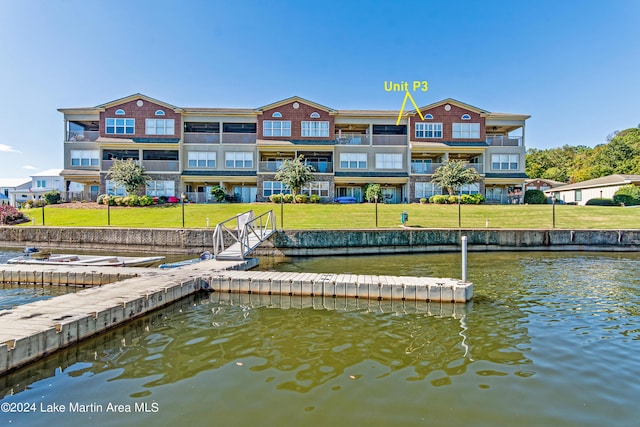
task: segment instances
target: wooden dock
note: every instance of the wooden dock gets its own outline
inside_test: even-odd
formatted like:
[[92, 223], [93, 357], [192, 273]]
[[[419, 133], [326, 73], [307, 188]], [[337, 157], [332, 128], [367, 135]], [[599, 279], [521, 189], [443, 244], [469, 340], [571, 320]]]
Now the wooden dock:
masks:
[[381, 301], [466, 303], [473, 297], [473, 285], [454, 279], [360, 275], [246, 271], [257, 264], [257, 258], [240, 261], [205, 261], [176, 269], [165, 270], [136, 268], [0, 265], [0, 282], [18, 284], [61, 285], [84, 286], [89, 288], [80, 291], [0, 311], [0, 374], [30, 363], [46, 355], [117, 326], [203, 289], [222, 294], [276, 295], [298, 297], [346, 298]]

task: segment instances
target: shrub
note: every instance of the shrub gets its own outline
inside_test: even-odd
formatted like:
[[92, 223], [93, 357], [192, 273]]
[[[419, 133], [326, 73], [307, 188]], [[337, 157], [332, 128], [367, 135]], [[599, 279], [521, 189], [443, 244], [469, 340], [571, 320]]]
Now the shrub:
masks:
[[524, 204], [546, 204], [546, 197], [543, 191], [534, 189], [526, 190], [524, 197]]
[[320, 203], [321, 199], [322, 198], [318, 195], [314, 194], [309, 197], [309, 201], [312, 203]]
[[429, 198], [429, 202], [431, 203], [442, 204], [446, 204], [448, 200], [448, 196], [442, 195], [434, 195]]
[[593, 206], [617, 206], [617, 202], [616, 204], [613, 199], [608, 199], [602, 198], [604, 199], [597, 198], [593, 198], [595, 199], [591, 199], [586, 202], [586, 205]]
[[167, 203], [167, 197], [165, 196], [159, 196], [158, 199], [158, 204], [163, 204]]
[[273, 194], [269, 196], [270, 201], [274, 203], [281, 203], [282, 199], [282, 195], [280, 194]]
[[56, 204], [60, 202], [61, 197], [59, 192], [55, 190], [48, 192], [44, 194], [44, 199], [47, 205], [48, 204]]
[[116, 206], [123, 206], [124, 204], [124, 197], [119, 196], [117, 197], [113, 197], [112, 199]]
[[458, 196], [454, 195], [451, 195], [447, 197], [447, 203], [452, 204], [457, 204], [458, 202]]
[[472, 196], [474, 200], [473, 201], [474, 204], [480, 204], [485, 202], [486, 200], [486, 199], [482, 194], [476, 193], [478, 194], [473, 194]]
[[308, 200], [307, 195], [303, 194], [297, 194], [294, 199], [295, 201], [295, 203], [307, 203]]
[[9, 205], [0, 205], [0, 224], [4, 225], [9, 224], [16, 222], [20, 222], [27, 221], [23, 213], [19, 211], [14, 207]]
[[613, 199], [616, 204], [624, 204], [625, 206], [640, 205], [640, 187], [631, 184], [620, 187], [620, 188], [615, 194]]
[[97, 197], [96, 202], [99, 204], [107, 204], [108, 196], [109, 195], [103, 194], [102, 194]]
[[291, 194], [285, 194], [283, 198], [284, 199], [284, 203], [292, 203], [294, 199], [294, 196]]
[[221, 202], [225, 200], [226, 194], [225, 192], [220, 186], [216, 185], [211, 188], [211, 192], [212, 196], [216, 199], [217, 202]]
[[425, 198], [420, 198], [419, 201], [421, 204], [425, 204], [429, 201]]
[[140, 206], [149, 206], [153, 204], [153, 198], [150, 196], [146, 195], [139, 198], [139, 202]]

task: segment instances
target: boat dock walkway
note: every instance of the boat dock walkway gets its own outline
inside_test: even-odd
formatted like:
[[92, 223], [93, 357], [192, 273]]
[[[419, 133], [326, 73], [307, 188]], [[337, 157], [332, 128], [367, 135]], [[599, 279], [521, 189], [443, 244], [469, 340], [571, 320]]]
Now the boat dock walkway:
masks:
[[[84, 290], [0, 311], [0, 374], [30, 363], [48, 354], [119, 325], [203, 289], [223, 293], [305, 296], [346, 297], [379, 300], [454, 302], [464, 303], [472, 299], [473, 285], [452, 279], [360, 275], [243, 271], [257, 265], [257, 258], [240, 261], [210, 260], [171, 270], [133, 268], [50, 266], [0, 265], [0, 282], [20, 284], [61, 284], [66, 278], [72, 286], [92, 286]], [[108, 286], [99, 286], [108, 282]]]

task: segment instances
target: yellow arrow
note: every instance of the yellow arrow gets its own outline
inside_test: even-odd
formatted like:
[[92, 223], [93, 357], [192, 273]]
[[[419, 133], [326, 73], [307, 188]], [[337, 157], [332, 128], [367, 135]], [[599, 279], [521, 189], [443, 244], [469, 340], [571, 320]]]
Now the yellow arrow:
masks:
[[424, 121], [424, 118], [419, 108], [415, 102], [409, 91], [407, 91], [409, 90], [405, 91], [405, 96], [403, 100], [401, 108], [397, 119], [396, 125], [397, 127], [400, 123], [401, 119], [407, 99], [408, 98], [410, 99], [412, 104], [417, 111], [421, 119]]

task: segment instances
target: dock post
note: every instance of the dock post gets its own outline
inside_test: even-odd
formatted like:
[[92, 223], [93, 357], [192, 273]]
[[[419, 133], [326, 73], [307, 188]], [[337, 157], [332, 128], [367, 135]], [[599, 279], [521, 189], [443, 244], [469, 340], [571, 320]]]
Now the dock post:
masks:
[[463, 236], [461, 237], [462, 245], [462, 282], [465, 283], [467, 282], [467, 236]]

